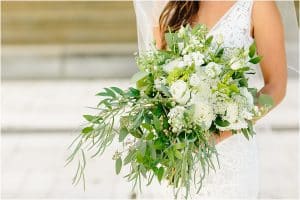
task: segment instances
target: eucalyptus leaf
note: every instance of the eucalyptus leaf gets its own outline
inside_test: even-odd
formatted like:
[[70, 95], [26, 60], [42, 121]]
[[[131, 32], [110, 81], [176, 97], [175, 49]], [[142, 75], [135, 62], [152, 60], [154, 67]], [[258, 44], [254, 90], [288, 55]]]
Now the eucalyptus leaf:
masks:
[[116, 174], [119, 174], [121, 170], [122, 166], [122, 159], [119, 157], [120, 158], [116, 159], [115, 166], [115, 170]]
[[263, 106], [270, 107], [272, 107], [274, 104], [274, 102], [271, 96], [266, 94], [260, 94], [258, 98], [258, 103]]

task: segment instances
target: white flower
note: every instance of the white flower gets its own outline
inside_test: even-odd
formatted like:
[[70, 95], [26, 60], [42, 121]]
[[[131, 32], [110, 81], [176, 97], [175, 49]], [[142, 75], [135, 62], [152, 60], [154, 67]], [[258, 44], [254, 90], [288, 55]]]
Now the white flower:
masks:
[[179, 44], [178, 42], [178, 46], [180, 53], [184, 48], [184, 42], [180, 42]]
[[158, 79], [160, 78], [154, 80], [154, 87], [159, 91], [161, 91], [161, 86], [165, 84], [166, 84], [166, 79], [164, 78]]
[[243, 109], [240, 115], [241, 115], [241, 117], [245, 119], [250, 120], [253, 118], [253, 113], [249, 112], [247, 109]]
[[182, 80], [178, 80], [172, 84], [170, 88], [170, 92], [175, 101], [179, 103], [180, 104], [186, 104], [190, 97], [190, 92], [188, 88], [186, 83]]
[[175, 106], [174, 108], [170, 109], [170, 112], [168, 114], [168, 122], [171, 124], [172, 130], [175, 134], [176, 133], [180, 132], [184, 126], [183, 119], [184, 121], [184, 116], [185, 108], [182, 106]]
[[197, 86], [201, 83], [201, 79], [199, 77], [195, 72], [194, 74], [192, 74], [189, 81], [191, 86], [197, 87], [195, 86]]
[[193, 118], [194, 122], [199, 123], [203, 125], [204, 125], [203, 129], [207, 130], [210, 128], [211, 124], [215, 117], [212, 106], [210, 103], [203, 101], [199, 100], [201, 101], [198, 101], [194, 102], [194, 113]]
[[195, 45], [200, 45], [200, 42], [196, 36], [193, 35], [190, 37], [191, 41], [190, 42]]
[[242, 63], [240, 60], [239, 60], [235, 58], [232, 58], [230, 62], [231, 63], [230, 68], [234, 70], [237, 70], [243, 67], [244, 67], [243, 61]]
[[187, 66], [191, 66], [193, 63], [193, 58], [191, 54], [188, 54], [183, 56], [183, 60]]
[[254, 100], [252, 95], [248, 90], [246, 87], [242, 87], [238, 89], [240, 89], [241, 96], [242, 94], [245, 98], [246, 97], [248, 104], [252, 106], [253, 104], [254, 106]]
[[180, 59], [182, 58], [177, 58], [179, 59], [172, 60], [172, 61], [168, 63], [163, 66], [164, 71], [168, 72], [169, 73], [177, 67], [180, 68], [182, 68], [186, 66], [185, 63]]
[[212, 78], [213, 78], [218, 75], [222, 72], [222, 66], [214, 62], [212, 62], [208, 63], [205, 67], [205, 71], [208, 76]]
[[199, 52], [193, 52], [192, 55], [193, 59], [195, 63], [196, 68], [197, 66], [201, 66], [204, 62], [204, 55]]
[[225, 114], [224, 119], [230, 122], [231, 123], [235, 123], [237, 121], [238, 115], [238, 106], [237, 104], [232, 102], [233, 103], [227, 103], [226, 112], [226, 116]]

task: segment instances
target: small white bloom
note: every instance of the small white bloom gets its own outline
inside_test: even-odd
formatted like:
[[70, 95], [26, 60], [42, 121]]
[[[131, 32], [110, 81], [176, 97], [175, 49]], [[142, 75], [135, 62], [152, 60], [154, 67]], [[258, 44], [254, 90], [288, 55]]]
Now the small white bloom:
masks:
[[161, 91], [161, 86], [162, 84], [161, 79], [155, 79], [154, 82], [154, 87], [159, 91]]
[[224, 120], [225, 119], [231, 123], [235, 123], [237, 121], [238, 115], [238, 105], [235, 103], [228, 103], [227, 106], [226, 111], [226, 115], [224, 116]]
[[253, 118], [253, 113], [249, 112], [247, 109], [243, 109], [241, 113], [241, 117], [245, 119], [250, 120]]
[[175, 69], [177, 67], [182, 68], [186, 66], [185, 64], [181, 59], [181, 58], [173, 60], [172, 61], [168, 63], [163, 66], [164, 71], [168, 72], [169, 73]]
[[199, 85], [201, 81], [201, 80], [197, 74], [195, 73], [191, 75], [190, 80], [190, 85], [195, 87]]
[[168, 114], [168, 122], [171, 124], [172, 130], [175, 133], [177, 133], [181, 131], [183, 127], [183, 124], [185, 108], [182, 106], [175, 106], [174, 108], [170, 109], [170, 112]]
[[187, 66], [191, 66], [193, 63], [193, 59], [191, 54], [188, 54], [183, 56], [183, 60]]
[[204, 55], [199, 52], [193, 52], [192, 55], [193, 59], [195, 63], [196, 68], [197, 66], [201, 66], [204, 62]]
[[179, 103], [180, 104], [186, 104], [190, 97], [190, 92], [188, 88], [186, 83], [182, 80], [177, 80], [172, 84], [170, 88], [170, 92], [175, 101]]
[[224, 40], [223, 39], [223, 35], [222, 34], [218, 34], [215, 39], [216, 39], [216, 43], [218, 44], [222, 44]]
[[253, 104], [254, 106], [254, 100], [252, 95], [248, 90], [246, 87], [242, 87], [238, 89], [240, 89], [241, 96], [242, 94], [245, 98], [246, 97], [248, 104], [252, 106]]
[[180, 42], [179, 44], [178, 42], [178, 46], [180, 53], [184, 48], [184, 42]]

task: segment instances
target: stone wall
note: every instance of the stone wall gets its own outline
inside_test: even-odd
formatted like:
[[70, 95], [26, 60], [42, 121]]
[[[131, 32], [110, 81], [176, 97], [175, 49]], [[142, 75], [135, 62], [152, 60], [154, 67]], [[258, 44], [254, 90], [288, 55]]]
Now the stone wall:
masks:
[[1, 8], [2, 18], [2, 41], [4, 45], [9, 44], [55, 44], [82, 43], [86, 44], [91, 43], [127, 43], [136, 41], [136, 30], [135, 17], [132, 1], [88, 1], [90, 2], [81, 1], [4, 1]]

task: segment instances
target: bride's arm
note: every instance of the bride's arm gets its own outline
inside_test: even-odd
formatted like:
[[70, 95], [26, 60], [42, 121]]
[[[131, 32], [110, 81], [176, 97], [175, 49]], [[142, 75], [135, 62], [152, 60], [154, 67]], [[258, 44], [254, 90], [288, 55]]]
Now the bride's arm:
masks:
[[260, 64], [264, 80], [264, 87], [260, 91], [260, 93], [264, 93], [269, 95], [274, 99], [275, 106], [279, 104], [285, 96], [287, 83], [287, 68], [285, 51], [284, 38], [284, 33], [283, 26], [281, 20], [280, 14], [276, 6], [275, 2], [268, 1], [266, 2], [255, 2], [253, 9], [253, 33], [256, 43], [258, 54], [262, 56], [263, 58]]
[[[264, 2], [255, 2], [254, 4], [252, 16], [253, 33], [256, 43], [258, 54], [262, 56], [263, 58], [260, 64], [264, 80], [264, 87], [258, 92], [270, 95], [274, 99], [275, 106], [279, 104], [285, 96], [287, 83], [287, 68], [285, 51], [284, 38], [284, 33], [280, 15], [275, 3], [271, 1], [266, 1]], [[216, 144], [224, 140], [233, 134], [229, 131], [225, 131], [219, 135], [215, 135]]]

